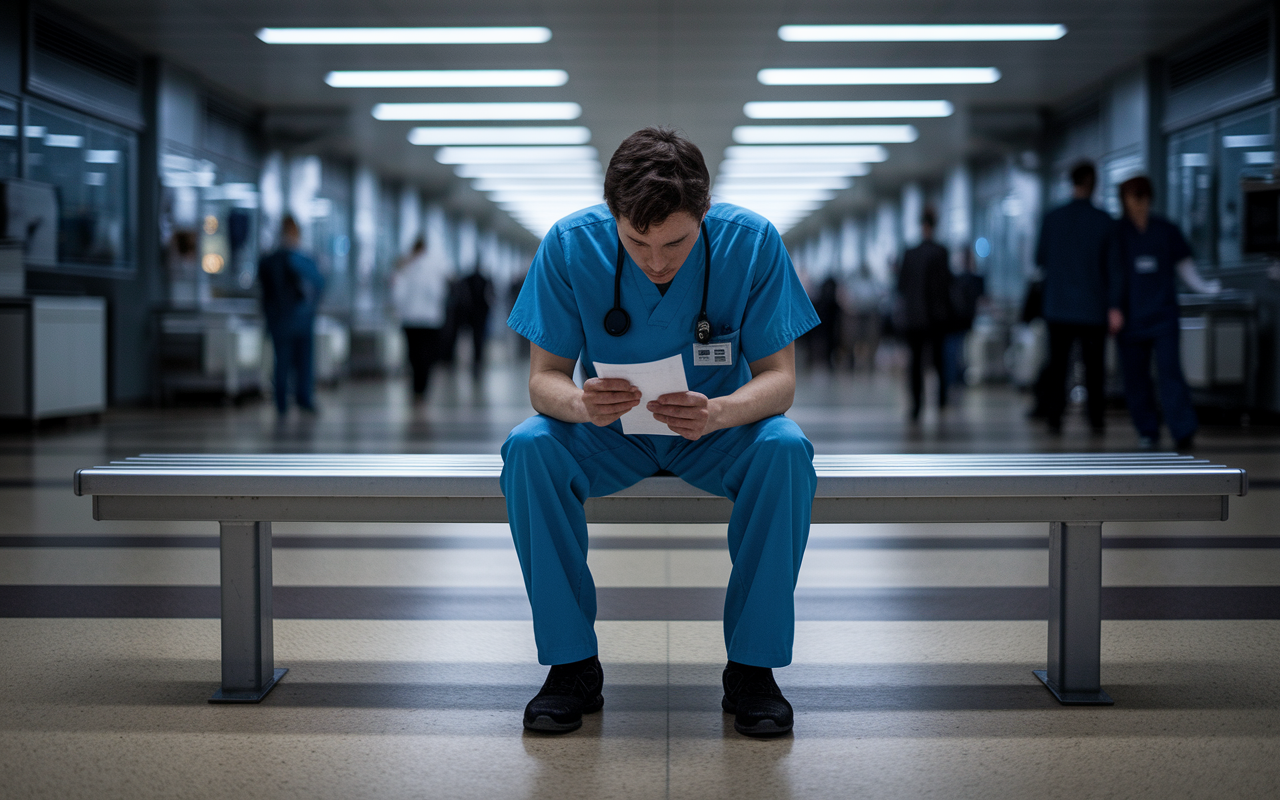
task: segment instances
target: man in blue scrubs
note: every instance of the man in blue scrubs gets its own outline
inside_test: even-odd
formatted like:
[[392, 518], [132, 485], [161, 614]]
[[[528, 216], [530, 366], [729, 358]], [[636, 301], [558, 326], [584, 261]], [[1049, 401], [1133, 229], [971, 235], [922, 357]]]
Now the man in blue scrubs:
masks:
[[318, 304], [325, 282], [314, 261], [300, 249], [301, 231], [293, 215], [286, 215], [282, 223], [280, 248], [260, 259], [257, 276], [262, 288], [261, 301], [264, 315], [274, 346], [274, 398], [279, 417], [284, 417], [288, 410], [290, 382], [299, 407], [304, 411], [314, 413], [313, 331]]
[[[525, 728], [565, 733], [580, 727], [582, 715], [602, 708], [602, 674], [593, 626], [596, 614], [595, 587], [587, 565], [588, 533], [583, 506], [586, 498], [614, 493], [664, 469], [695, 486], [735, 501], [727, 536], [732, 568], [723, 612], [727, 658], [722, 709], [735, 715], [735, 729], [750, 735], [782, 733], [792, 728], [792, 709], [773, 679], [772, 668], [790, 664], [794, 631], [793, 593], [807, 538], [815, 483], [811, 445], [795, 423], [783, 416], [795, 397], [794, 340], [819, 322], [774, 226], [750, 211], [727, 204], [711, 205], [709, 174], [699, 148], [672, 129], [646, 128], [627, 138], [613, 155], [605, 177], [606, 204], [585, 209], [553, 225], [536, 255], [507, 324], [531, 343], [530, 395], [537, 414], [513, 430], [503, 447], [502, 488], [530, 602], [540, 663], [552, 665], [547, 680], [524, 711]], [[626, 380], [596, 378], [594, 364], [643, 364], [680, 354], [689, 391], [660, 396], [646, 408], [672, 435], [624, 435], [620, 419], [638, 405], [642, 392]], [[581, 388], [572, 379], [579, 358], [588, 379]], [[696, 351], [703, 306], [706, 312], [701, 355]]]
[[1180, 276], [1194, 290], [1205, 293], [1220, 292], [1220, 284], [1200, 278], [1196, 271], [1191, 249], [1178, 228], [1171, 221], [1151, 213], [1153, 194], [1150, 180], [1142, 175], [1123, 182], [1119, 188], [1125, 216], [1116, 226], [1111, 243], [1109, 263], [1111, 295], [1109, 326], [1117, 338], [1127, 404], [1143, 448], [1152, 449], [1158, 444], [1160, 424], [1150, 375], [1151, 361], [1154, 354], [1158, 376], [1160, 409], [1178, 450], [1191, 449], [1198, 425], [1188, 386], [1182, 373], [1179, 349], [1180, 334], [1176, 276]]

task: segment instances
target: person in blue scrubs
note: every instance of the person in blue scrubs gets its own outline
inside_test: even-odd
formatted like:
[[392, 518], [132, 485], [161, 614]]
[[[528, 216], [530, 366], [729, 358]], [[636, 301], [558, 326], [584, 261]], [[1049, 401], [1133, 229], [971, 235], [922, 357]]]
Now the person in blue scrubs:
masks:
[[[1213, 293], [1221, 290], [1217, 281], [1205, 281], [1196, 274], [1191, 248], [1175, 224], [1151, 212], [1153, 192], [1150, 180], [1142, 175], [1123, 182], [1119, 188], [1125, 217], [1114, 227], [1109, 256], [1110, 301], [1109, 322], [1111, 332], [1116, 335], [1128, 407], [1143, 448], [1152, 449], [1158, 445], [1161, 411], [1178, 450], [1191, 449], [1198, 425], [1188, 386], [1182, 371], [1179, 348], [1179, 310], [1177, 302], [1177, 275], [1198, 292]], [[1156, 407], [1150, 372], [1153, 354], [1158, 376], [1160, 413]]]
[[293, 215], [286, 215], [281, 225], [281, 247], [261, 259], [258, 266], [258, 279], [262, 288], [261, 300], [264, 315], [274, 348], [274, 398], [278, 415], [283, 418], [288, 411], [290, 382], [298, 405], [304, 411], [314, 413], [314, 326], [319, 299], [325, 283], [314, 260], [300, 250], [301, 231]]
[[[794, 340], [819, 322], [775, 228], [759, 215], [737, 206], [711, 203], [709, 173], [698, 147], [671, 128], [646, 128], [627, 138], [613, 155], [605, 177], [606, 204], [585, 209], [555, 223], [536, 255], [507, 325], [531, 342], [530, 396], [537, 414], [514, 429], [503, 446], [502, 489], [532, 611], [539, 662], [551, 666], [547, 680], [525, 709], [525, 728], [563, 733], [580, 727], [582, 715], [602, 708], [602, 672], [593, 625], [598, 607], [587, 559], [589, 540], [583, 505], [587, 498], [614, 493], [662, 470], [735, 503], [726, 539], [733, 564], [723, 612], [727, 658], [722, 709], [735, 715], [735, 729], [752, 736], [791, 730], [793, 711], [772, 677], [772, 668], [790, 664], [794, 631], [793, 594], [805, 546], [816, 484], [812, 446], [795, 423], [783, 416], [795, 397]], [[689, 391], [663, 395], [645, 407], [672, 435], [626, 435], [619, 420], [636, 412], [642, 392], [625, 380], [596, 378], [594, 363], [626, 364], [659, 361], [680, 354]], [[579, 359], [587, 378], [580, 388], [572, 379]]]

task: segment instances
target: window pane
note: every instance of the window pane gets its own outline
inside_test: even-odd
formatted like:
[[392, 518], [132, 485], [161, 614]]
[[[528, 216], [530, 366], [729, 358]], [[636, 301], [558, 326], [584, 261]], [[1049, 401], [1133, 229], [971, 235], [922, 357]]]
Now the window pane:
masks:
[[1198, 262], [1205, 265], [1215, 263], [1213, 241], [1215, 174], [1213, 170], [1213, 129], [1205, 126], [1171, 137], [1168, 158], [1168, 211], [1170, 219], [1178, 226], [1187, 239]]
[[1222, 123], [1218, 129], [1220, 150], [1219, 167], [1218, 251], [1219, 264], [1227, 267], [1241, 264], [1245, 258], [1241, 252], [1241, 220], [1242, 200], [1241, 181], [1248, 178], [1267, 179], [1271, 177], [1275, 162], [1275, 148], [1271, 112], [1268, 110]]
[[18, 114], [16, 102], [0, 96], [0, 179], [6, 178], [17, 177], [19, 173], [19, 160]]
[[134, 155], [135, 135], [123, 129], [73, 114], [30, 104], [24, 134], [28, 180], [54, 185], [58, 207], [58, 263], [118, 267], [131, 266], [133, 229], [130, 177]]

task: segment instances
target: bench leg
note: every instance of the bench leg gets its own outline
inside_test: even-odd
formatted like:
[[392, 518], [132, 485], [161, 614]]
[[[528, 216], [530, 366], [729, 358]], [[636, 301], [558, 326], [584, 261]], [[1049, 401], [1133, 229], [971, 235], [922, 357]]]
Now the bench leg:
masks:
[[1050, 606], [1048, 625], [1048, 670], [1034, 670], [1036, 675], [1063, 705], [1112, 705], [1113, 701], [1100, 685], [1100, 655], [1101, 523], [1051, 523], [1049, 572]]
[[220, 528], [222, 686], [209, 700], [213, 703], [255, 703], [261, 701], [288, 669], [273, 669], [272, 551], [270, 522], [221, 522]]

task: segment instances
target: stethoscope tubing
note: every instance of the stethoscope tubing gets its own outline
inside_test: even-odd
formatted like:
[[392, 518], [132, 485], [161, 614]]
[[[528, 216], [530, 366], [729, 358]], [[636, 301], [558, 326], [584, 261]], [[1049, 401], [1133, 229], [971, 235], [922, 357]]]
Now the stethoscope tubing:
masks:
[[[618, 241], [615, 271], [613, 307], [606, 313], [604, 320], [604, 328], [611, 336], [623, 336], [630, 328], [630, 316], [621, 303], [621, 279], [625, 256], [623, 244], [619, 235]], [[695, 323], [695, 338], [699, 344], [709, 343], [711, 336], [711, 328], [706, 310], [709, 292], [709, 284], [711, 261], [711, 255], [708, 230], [704, 219], [700, 224], [700, 229], [704, 252], [704, 283], [699, 315]]]

